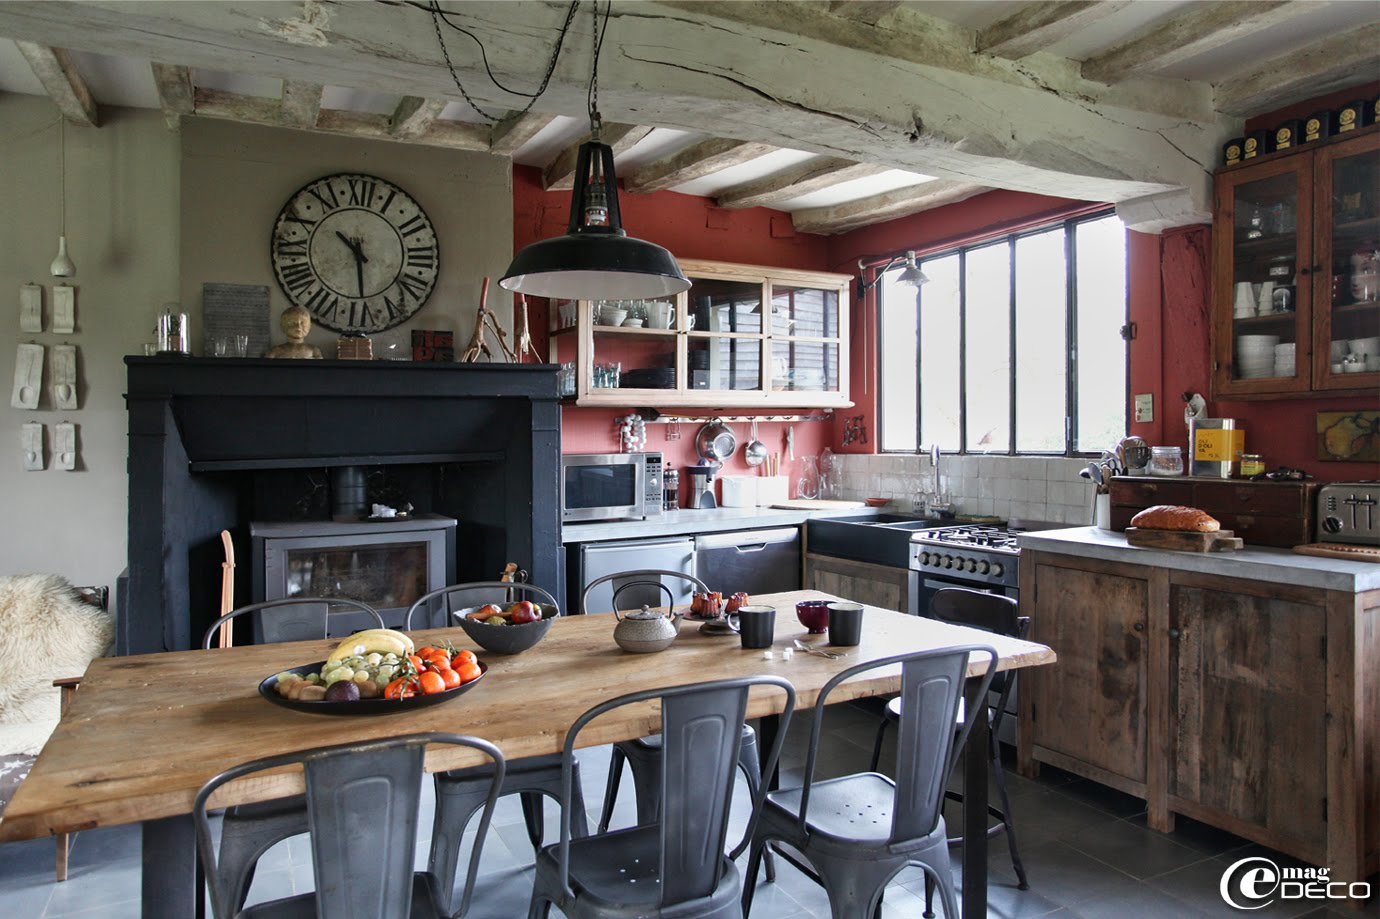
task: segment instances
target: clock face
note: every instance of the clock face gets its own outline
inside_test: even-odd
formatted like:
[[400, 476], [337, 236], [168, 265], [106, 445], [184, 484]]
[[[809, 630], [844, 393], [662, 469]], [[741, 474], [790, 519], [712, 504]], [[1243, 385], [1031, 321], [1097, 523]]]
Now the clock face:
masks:
[[290, 301], [307, 309], [322, 326], [340, 332], [380, 332], [404, 322], [423, 306], [435, 287], [438, 268], [438, 245], [435, 231], [427, 215], [410, 195], [386, 180], [359, 174], [336, 174], [313, 181], [290, 197], [280, 213], [273, 229], [271, 259], [279, 285]]

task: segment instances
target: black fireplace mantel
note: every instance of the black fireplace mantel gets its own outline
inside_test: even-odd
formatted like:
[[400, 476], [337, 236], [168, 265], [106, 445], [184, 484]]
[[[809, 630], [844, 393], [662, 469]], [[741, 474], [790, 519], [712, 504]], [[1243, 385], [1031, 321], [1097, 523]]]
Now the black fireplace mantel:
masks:
[[[457, 505], [442, 509], [484, 534], [460, 545], [462, 554], [482, 545], [484, 572], [499, 557], [517, 562], [529, 571], [532, 581], [560, 595], [563, 582], [560, 557], [558, 486], [560, 423], [556, 365], [537, 365], [128, 357], [129, 465], [129, 576], [127, 609], [121, 611], [117, 649], [122, 653], [188, 649], [199, 644], [202, 626], [218, 615], [220, 529], [247, 535], [248, 474], [255, 470], [318, 468], [345, 465], [464, 464], [465, 477], [450, 476], [447, 497]], [[470, 495], [458, 491], [455, 478], [467, 479]]]

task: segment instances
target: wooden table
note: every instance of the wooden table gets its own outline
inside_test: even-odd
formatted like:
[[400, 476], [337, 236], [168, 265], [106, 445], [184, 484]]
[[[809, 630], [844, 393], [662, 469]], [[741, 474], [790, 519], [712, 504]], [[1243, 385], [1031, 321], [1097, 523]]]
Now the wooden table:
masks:
[[[490, 668], [481, 685], [455, 701], [398, 715], [356, 717], [311, 715], [271, 705], [256, 694], [259, 680], [289, 667], [324, 659], [336, 642], [326, 640], [98, 659], [92, 663], [71, 706], [0, 819], [0, 842], [135, 822], [143, 822], [143, 916], [184, 918], [198, 914], [200, 895], [190, 814], [196, 793], [206, 780], [231, 766], [263, 756], [333, 744], [428, 731], [452, 731], [487, 738], [510, 759], [560, 752], [566, 730], [587, 708], [616, 695], [647, 689], [769, 672], [787, 677], [797, 689], [798, 714], [813, 705], [824, 682], [846, 666], [907, 651], [972, 643], [995, 645], [1002, 670], [1054, 662], [1054, 652], [1043, 646], [869, 607], [865, 615], [862, 644], [839, 661], [797, 652], [791, 661], [765, 661], [761, 651], [742, 650], [735, 637], [709, 637], [686, 621], [673, 648], [656, 655], [622, 653], [613, 642], [611, 616], [576, 616], [558, 620], [540, 645], [512, 658], [479, 652]], [[979, 713], [965, 758], [964, 917], [986, 919], [987, 707], [970, 699], [966, 710]], [[647, 705], [604, 716], [580, 733], [581, 745], [596, 745], [653, 734], [659, 729], [656, 707]], [[302, 792], [301, 773], [257, 776], [225, 786], [212, 806], [247, 803]], [[808, 636], [793, 614], [798, 599], [836, 599], [813, 590], [758, 596], [754, 601], [777, 606], [776, 648]], [[840, 686], [830, 697], [832, 702], [899, 692], [899, 668], [887, 668]], [[471, 750], [453, 748], [428, 755], [427, 770], [445, 770], [484, 761]], [[775, 721], [783, 696], [766, 690], [752, 692], [747, 717]], [[459, 628], [414, 632], [419, 645], [442, 636], [459, 647], [474, 647]]]

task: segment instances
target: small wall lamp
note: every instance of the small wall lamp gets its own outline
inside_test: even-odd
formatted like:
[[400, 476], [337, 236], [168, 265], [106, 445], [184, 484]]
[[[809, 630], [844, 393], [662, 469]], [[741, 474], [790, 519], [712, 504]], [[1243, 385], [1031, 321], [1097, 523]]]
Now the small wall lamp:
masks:
[[898, 264], [904, 262], [905, 266], [897, 278], [897, 283], [918, 288], [930, 280], [917, 265], [915, 250], [908, 250], [904, 256], [895, 256], [884, 265], [877, 268], [872, 281], [868, 282], [865, 278], [866, 264], [860, 259], [858, 263], [860, 274], [858, 285], [858, 297], [860, 301], [867, 292], [877, 286], [886, 272]]

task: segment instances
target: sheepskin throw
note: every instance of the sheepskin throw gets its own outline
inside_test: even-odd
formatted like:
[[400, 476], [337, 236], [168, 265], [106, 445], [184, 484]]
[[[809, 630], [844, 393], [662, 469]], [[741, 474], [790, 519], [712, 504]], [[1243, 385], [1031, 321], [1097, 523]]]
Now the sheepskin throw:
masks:
[[92, 659], [106, 653], [113, 639], [113, 623], [107, 612], [81, 601], [72, 586], [63, 577], [52, 575], [0, 576], [0, 754], [19, 753], [37, 754], [60, 718], [60, 691], [51, 684], [54, 679], [81, 676]]

